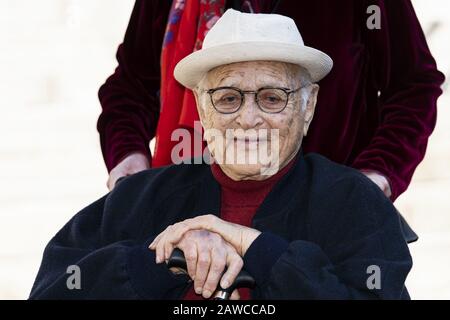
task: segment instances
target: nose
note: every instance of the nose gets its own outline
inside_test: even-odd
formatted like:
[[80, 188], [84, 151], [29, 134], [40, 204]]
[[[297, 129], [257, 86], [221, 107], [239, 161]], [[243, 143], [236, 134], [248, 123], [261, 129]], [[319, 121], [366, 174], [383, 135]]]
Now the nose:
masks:
[[261, 111], [256, 103], [255, 98], [253, 94], [246, 94], [243, 104], [238, 112], [238, 117], [237, 115], [236, 121], [242, 129], [249, 129], [256, 128], [261, 125], [264, 121], [261, 114]]

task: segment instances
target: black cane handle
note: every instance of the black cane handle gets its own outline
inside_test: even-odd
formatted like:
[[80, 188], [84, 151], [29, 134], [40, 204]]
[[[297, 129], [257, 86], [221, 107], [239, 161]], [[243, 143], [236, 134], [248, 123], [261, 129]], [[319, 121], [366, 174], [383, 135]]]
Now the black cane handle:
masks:
[[[218, 300], [228, 300], [235, 289], [242, 288], [250, 288], [250, 289], [255, 287], [255, 281], [253, 277], [245, 270], [241, 270], [232, 285], [226, 289], [221, 288], [219, 284], [214, 295], [213, 299]], [[168, 268], [176, 267], [187, 271], [187, 266], [183, 251], [175, 247], [167, 263]]]

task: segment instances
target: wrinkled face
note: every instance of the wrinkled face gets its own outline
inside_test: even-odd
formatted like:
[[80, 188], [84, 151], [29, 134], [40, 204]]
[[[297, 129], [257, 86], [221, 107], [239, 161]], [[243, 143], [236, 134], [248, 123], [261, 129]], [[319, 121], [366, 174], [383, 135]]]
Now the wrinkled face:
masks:
[[[304, 69], [292, 64], [268, 61], [252, 61], [235, 63], [218, 67], [210, 71], [199, 84], [194, 91], [201, 122], [205, 130], [205, 136], [211, 153], [226, 175], [235, 180], [261, 180], [266, 179], [282, 168], [296, 155], [300, 148], [303, 136], [307, 131], [313, 115], [318, 89], [317, 85], [308, 83], [304, 74]], [[236, 87], [243, 91], [254, 91], [264, 87], [272, 87], [292, 89], [304, 88], [290, 94], [286, 107], [280, 113], [266, 113], [259, 108], [252, 93], [246, 93], [240, 109], [234, 113], [226, 114], [220, 113], [214, 108], [207, 90], [225, 86]], [[232, 102], [234, 98], [222, 97]], [[271, 102], [273, 98], [269, 96], [267, 101]], [[223, 139], [218, 137], [219, 133]]]

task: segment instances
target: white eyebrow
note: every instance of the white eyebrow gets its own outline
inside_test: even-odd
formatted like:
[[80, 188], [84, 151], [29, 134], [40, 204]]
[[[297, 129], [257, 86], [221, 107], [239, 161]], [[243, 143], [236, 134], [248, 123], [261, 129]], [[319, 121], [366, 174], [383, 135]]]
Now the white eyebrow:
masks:
[[275, 82], [271, 81], [266, 83], [258, 83], [255, 88], [246, 87], [248, 88], [242, 88], [241, 85], [236, 82], [226, 83], [226, 80], [225, 83], [220, 83], [215, 87], [234, 87], [238, 88], [242, 90], [256, 90], [260, 88], [268, 87], [281, 88], [289, 88], [291, 87], [287, 84], [283, 82]]

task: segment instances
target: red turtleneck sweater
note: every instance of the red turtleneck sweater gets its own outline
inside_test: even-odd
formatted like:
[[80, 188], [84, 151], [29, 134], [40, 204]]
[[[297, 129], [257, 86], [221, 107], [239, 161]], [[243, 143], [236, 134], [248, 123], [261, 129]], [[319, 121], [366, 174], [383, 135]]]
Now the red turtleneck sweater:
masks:
[[[221, 209], [220, 216], [223, 220], [238, 224], [245, 226], [251, 227], [252, 220], [258, 208], [275, 185], [289, 170], [295, 162], [295, 156], [288, 164], [276, 174], [265, 180], [260, 181], [252, 180], [248, 180], [236, 181], [227, 176], [221, 169], [219, 165], [215, 163], [211, 165], [212, 174], [221, 187]], [[196, 294], [192, 286], [185, 296], [183, 300], [203, 300], [202, 296]], [[250, 300], [250, 290], [242, 287], [239, 291], [241, 300]]]

